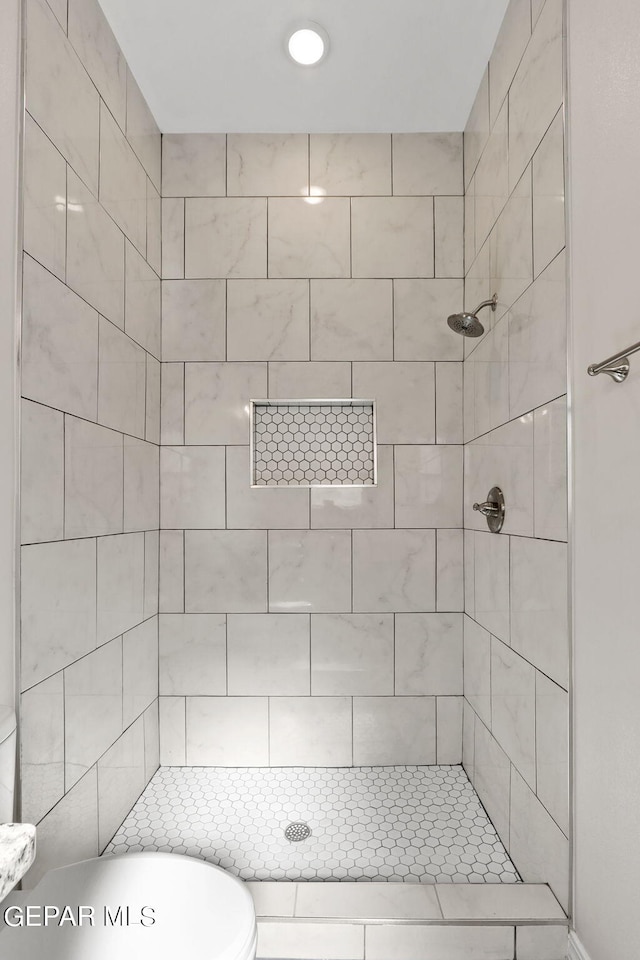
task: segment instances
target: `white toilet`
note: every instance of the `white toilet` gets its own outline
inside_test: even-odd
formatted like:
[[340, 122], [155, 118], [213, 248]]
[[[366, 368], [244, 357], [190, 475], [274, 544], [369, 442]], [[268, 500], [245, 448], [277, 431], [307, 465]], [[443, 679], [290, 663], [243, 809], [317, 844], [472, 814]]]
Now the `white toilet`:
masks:
[[[155, 852], [146, 852], [94, 858], [49, 871], [33, 890], [11, 895], [0, 906], [0, 960], [175, 960], [179, 955], [191, 960], [255, 960], [257, 933], [254, 904], [244, 883], [216, 866], [186, 856]], [[13, 807], [14, 744], [8, 742], [0, 754], [0, 793], [4, 789], [4, 814]]]

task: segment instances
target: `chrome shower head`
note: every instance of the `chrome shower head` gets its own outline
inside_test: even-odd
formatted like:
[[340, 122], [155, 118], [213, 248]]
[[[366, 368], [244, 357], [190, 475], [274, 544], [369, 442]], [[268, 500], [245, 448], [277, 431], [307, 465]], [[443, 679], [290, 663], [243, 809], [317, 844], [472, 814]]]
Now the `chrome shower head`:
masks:
[[492, 298], [483, 302], [472, 312], [463, 312], [458, 314], [450, 315], [447, 321], [449, 327], [455, 332], [467, 337], [480, 337], [484, 332], [484, 327], [477, 316], [480, 310], [488, 306], [495, 312], [497, 304], [497, 293]]

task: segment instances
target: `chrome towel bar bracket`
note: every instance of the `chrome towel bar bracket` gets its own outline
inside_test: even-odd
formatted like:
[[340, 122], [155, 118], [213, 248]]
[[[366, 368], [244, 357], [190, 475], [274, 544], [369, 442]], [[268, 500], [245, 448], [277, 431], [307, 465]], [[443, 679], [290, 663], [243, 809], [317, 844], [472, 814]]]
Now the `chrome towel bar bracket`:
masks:
[[640, 342], [637, 342], [628, 348], [619, 352], [599, 363], [590, 365], [587, 371], [590, 376], [595, 376], [601, 373], [605, 373], [612, 377], [615, 382], [620, 383], [624, 382], [628, 376], [630, 371], [630, 366], [629, 357], [640, 350]]

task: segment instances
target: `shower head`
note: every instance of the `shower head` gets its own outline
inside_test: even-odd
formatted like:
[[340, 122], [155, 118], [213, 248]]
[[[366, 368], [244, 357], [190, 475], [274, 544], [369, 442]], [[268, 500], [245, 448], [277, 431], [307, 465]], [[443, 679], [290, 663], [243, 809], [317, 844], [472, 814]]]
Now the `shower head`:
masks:
[[480, 337], [484, 332], [484, 327], [477, 316], [480, 310], [488, 306], [494, 311], [496, 310], [497, 300], [497, 293], [492, 298], [483, 302], [472, 312], [463, 312], [449, 316], [447, 322], [449, 327], [455, 332], [467, 337]]

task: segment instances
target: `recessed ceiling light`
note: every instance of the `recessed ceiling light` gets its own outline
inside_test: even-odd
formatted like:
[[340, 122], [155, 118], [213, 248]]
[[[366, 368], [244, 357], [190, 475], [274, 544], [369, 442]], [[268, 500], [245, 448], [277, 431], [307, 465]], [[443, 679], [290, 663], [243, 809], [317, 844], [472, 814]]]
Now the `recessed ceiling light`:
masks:
[[298, 26], [289, 33], [287, 41], [287, 50], [291, 58], [298, 64], [308, 66], [315, 65], [321, 62], [327, 55], [329, 44], [328, 34], [318, 24], [310, 22]]

